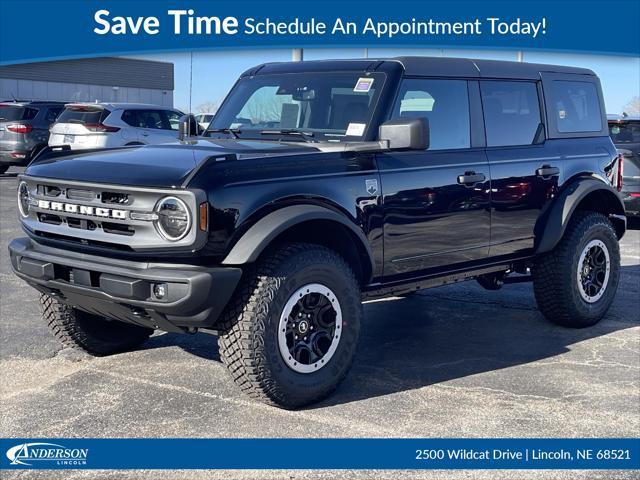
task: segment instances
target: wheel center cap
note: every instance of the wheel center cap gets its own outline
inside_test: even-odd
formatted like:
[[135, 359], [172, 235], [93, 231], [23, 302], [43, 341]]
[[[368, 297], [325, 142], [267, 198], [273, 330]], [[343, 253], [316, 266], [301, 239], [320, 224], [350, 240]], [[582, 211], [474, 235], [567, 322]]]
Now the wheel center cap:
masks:
[[309, 329], [309, 325], [307, 321], [305, 320], [303, 320], [298, 323], [298, 330], [301, 334], [305, 334], [308, 330]]

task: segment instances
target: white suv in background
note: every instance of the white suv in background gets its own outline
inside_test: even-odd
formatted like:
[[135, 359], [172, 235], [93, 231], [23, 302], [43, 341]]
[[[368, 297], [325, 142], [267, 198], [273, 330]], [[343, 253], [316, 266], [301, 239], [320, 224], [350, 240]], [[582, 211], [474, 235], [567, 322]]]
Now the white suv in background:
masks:
[[49, 147], [68, 146], [73, 149], [105, 148], [132, 145], [154, 144], [171, 142], [177, 139], [179, 120], [184, 114], [177, 110], [156, 105], [120, 103], [75, 103], [65, 105], [65, 109], [50, 128]]
[[199, 113], [194, 115], [196, 120], [202, 128], [204, 130], [206, 130], [209, 126], [209, 125], [215, 114], [213, 113]]

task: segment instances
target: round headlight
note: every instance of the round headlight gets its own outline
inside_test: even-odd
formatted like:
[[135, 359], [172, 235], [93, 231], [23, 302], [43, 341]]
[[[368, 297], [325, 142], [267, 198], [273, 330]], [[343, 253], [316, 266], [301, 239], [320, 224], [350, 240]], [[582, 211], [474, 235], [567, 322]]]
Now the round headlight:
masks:
[[184, 237], [188, 232], [191, 225], [191, 216], [185, 203], [178, 198], [172, 196], [166, 197], [159, 201], [155, 210], [158, 216], [156, 222], [156, 226], [160, 234], [166, 239], [172, 241], [177, 241]]
[[30, 203], [30, 195], [27, 183], [23, 181], [18, 185], [18, 203], [19, 211], [22, 217], [28, 217], [29, 213]]

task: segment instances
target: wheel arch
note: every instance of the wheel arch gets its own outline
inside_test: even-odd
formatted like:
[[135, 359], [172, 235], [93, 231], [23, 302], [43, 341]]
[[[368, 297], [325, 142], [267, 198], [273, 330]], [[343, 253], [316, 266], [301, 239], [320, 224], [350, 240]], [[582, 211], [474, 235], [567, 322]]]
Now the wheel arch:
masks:
[[602, 213], [608, 216], [613, 223], [618, 239], [622, 237], [626, 230], [626, 220], [623, 202], [616, 191], [609, 185], [602, 180], [592, 177], [580, 177], [575, 179], [559, 193], [545, 214], [541, 216], [535, 228], [536, 234], [536, 253], [548, 252], [553, 249], [563, 236], [570, 219], [576, 211], [587, 210]]
[[221, 263], [227, 265], [240, 265], [255, 262], [265, 250], [272, 246], [286, 242], [304, 242], [323, 245], [341, 254], [352, 267], [362, 285], [369, 283], [375, 267], [373, 254], [364, 233], [356, 224], [343, 214], [322, 206], [305, 204], [282, 207], [266, 215], [249, 228], [235, 244]]

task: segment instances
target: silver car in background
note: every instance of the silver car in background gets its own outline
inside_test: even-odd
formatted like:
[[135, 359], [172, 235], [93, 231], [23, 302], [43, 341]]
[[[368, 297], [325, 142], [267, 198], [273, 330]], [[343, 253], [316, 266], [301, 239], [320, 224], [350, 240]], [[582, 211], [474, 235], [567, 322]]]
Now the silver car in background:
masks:
[[37, 155], [48, 143], [50, 127], [64, 108], [64, 103], [47, 101], [15, 101], [0, 102], [0, 174], [4, 173], [12, 165], [25, 165]]
[[179, 120], [184, 114], [177, 110], [171, 108], [147, 104], [119, 103], [74, 103], [65, 105], [64, 110], [50, 129], [49, 147], [67, 146], [73, 149], [85, 149], [106, 148], [133, 145], [155, 144], [171, 142], [177, 139]]

